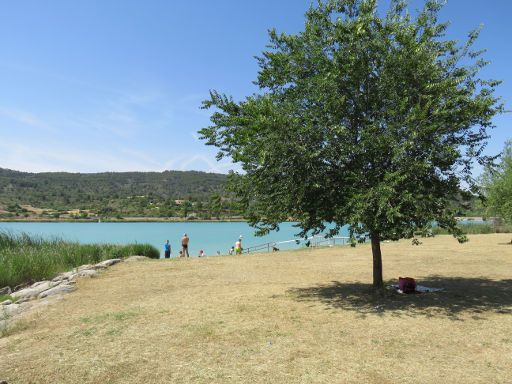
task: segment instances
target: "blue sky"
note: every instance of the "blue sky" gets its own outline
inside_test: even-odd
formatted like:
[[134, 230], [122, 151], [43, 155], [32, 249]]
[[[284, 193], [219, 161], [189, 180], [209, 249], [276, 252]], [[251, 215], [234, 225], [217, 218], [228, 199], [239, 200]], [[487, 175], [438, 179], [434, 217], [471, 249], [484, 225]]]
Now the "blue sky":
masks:
[[[200, 102], [207, 97], [209, 89], [217, 89], [241, 98], [257, 90], [252, 83], [256, 76], [257, 66], [253, 57], [263, 50], [268, 40], [266, 31], [272, 27], [290, 33], [301, 31], [309, 0], [260, 0], [256, 1], [224, 0], [169, 1], [117, 0], [25, 0], [0, 2], [0, 167], [26, 171], [69, 171], [74, 172], [192, 170], [225, 172], [232, 167], [228, 162], [216, 163], [214, 149], [205, 146], [197, 137], [197, 130], [209, 124], [209, 113], [199, 109]], [[442, 12], [442, 19], [452, 21], [447, 36], [461, 40], [474, 27], [485, 24], [477, 46], [489, 49], [486, 58], [492, 61], [482, 75], [505, 80], [497, 93], [503, 97], [508, 109], [512, 109], [512, 21], [512, 0], [450, 0]], [[490, 155], [501, 151], [505, 140], [511, 138], [512, 113], [498, 117], [487, 151]], [[423, 3], [418, 0], [411, 3], [413, 9]], [[384, 7], [389, 2], [381, 0]]]

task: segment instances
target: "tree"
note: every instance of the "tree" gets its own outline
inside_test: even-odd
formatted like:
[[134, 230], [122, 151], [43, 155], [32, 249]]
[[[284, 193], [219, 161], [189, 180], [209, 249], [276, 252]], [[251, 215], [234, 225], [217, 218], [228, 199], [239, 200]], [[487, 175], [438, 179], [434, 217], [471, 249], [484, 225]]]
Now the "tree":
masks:
[[488, 211], [489, 214], [498, 216], [508, 223], [512, 223], [512, 140], [508, 140], [505, 144], [505, 146], [500, 164], [495, 168], [487, 167], [482, 178]]
[[219, 193], [213, 193], [210, 197], [208, 203], [209, 211], [211, 216], [214, 216], [218, 218], [216, 219], [220, 219], [222, 207], [222, 199]]
[[190, 211], [192, 207], [192, 203], [188, 200], [185, 200], [182, 205], [181, 207], [182, 212], [182, 216], [183, 218], [187, 218]]
[[376, 0], [334, 0], [320, 3], [306, 11], [305, 30], [293, 36], [271, 30], [269, 48], [257, 59], [260, 68], [256, 83], [261, 91], [237, 103], [230, 97], [213, 90], [202, 108], [215, 108], [211, 116], [212, 125], [199, 131], [206, 144], [218, 147], [218, 159], [228, 156], [244, 170], [230, 175], [230, 189], [239, 196], [250, 224], [261, 234], [278, 229], [280, 223], [291, 218], [297, 221], [301, 236], [321, 233], [329, 222], [334, 226], [327, 235], [336, 235], [348, 223], [351, 235], [369, 234], [373, 257], [373, 285], [377, 288], [383, 287], [381, 240], [409, 238], [435, 220], [461, 241], [465, 239], [455, 220], [450, 204], [462, 185], [474, 191], [475, 182], [471, 175], [473, 162], [488, 163], [494, 159], [482, 154], [494, 114], [502, 112], [503, 106], [493, 93], [500, 81], [479, 79], [479, 70], [487, 64], [471, 47], [478, 36], [478, 30], [471, 32], [465, 44], [443, 39], [447, 24], [437, 22], [441, 2], [428, 0], [415, 19], [406, 11], [406, 1], [393, 0], [385, 16], [378, 16]]

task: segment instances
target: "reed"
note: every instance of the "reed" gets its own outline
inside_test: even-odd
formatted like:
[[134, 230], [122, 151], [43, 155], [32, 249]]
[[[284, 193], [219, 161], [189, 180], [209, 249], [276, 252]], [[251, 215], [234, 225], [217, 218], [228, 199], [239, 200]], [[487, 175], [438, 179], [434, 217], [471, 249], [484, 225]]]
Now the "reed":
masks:
[[[503, 233], [512, 233], [512, 226], [504, 224], [502, 225], [497, 225], [485, 223], [466, 223], [464, 224], [459, 224], [459, 227], [467, 234], [480, 234]], [[448, 230], [436, 226], [432, 228], [432, 233], [435, 235], [444, 234], [448, 234]]]
[[65, 241], [59, 238], [44, 238], [23, 233], [0, 232], [0, 287], [7, 286], [14, 286], [40, 280], [50, 279], [60, 273], [85, 264], [91, 264], [112, 258], [121, 258], [133, 255], [139, 255], [154, 258], [160, 258], [159, 250], [148, 244], [130, 244], [126, 245], [104, 244], [82, 244]]

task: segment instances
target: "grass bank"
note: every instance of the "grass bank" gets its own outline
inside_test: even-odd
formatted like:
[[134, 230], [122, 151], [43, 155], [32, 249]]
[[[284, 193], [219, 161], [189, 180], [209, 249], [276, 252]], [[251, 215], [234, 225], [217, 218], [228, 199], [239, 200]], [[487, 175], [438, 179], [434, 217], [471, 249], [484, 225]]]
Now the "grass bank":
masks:
[[159, 250], [148, 244], [133, 244], [125, 245], [103, 244], [80, 244], [76, 242], [69, 242], [58, 238], [47, 239], [22, 233], [18, 234], [6, 232], [0, 232], [0, 288], [4, 286], [14, 286], [32, 281], [49, 279], [60, 273], [82, 265], [96, 263], [106, 259], [124, 257], [132, 255], [140, 255], [159, 259]]
[[510, 383], [512, 340], [512, 245], [507, 245], [509, 234], [469, 235], [470, 242], [460, 244], [449, 236], [426, 237], [418, 247], [407, 241], [383, 243], [384, 280], [395, 283], [399, 276], [412, 276], [425, 286], [444, 288], [442, 292], [420, 295], [399, 295], [388, 291], [382, 296], [371, 294], [372, 260], [370, 245], [302, 250], [293, 252], [126, 263], [107, 269], [99, 278], [78, 280], [76, 291], [25, 317], [18, 327], [0, 339], [0, 378], [10, 383], [67, 384], [81, 383], [214, 384], [255, 383], [317, 384], [456, 383]]

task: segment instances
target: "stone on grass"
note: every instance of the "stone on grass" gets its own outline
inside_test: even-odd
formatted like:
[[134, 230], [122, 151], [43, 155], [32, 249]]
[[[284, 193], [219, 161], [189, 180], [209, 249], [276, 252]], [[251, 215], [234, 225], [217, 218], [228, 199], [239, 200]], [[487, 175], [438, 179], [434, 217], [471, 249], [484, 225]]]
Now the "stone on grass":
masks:
[[67, 280], [68, 283], [74, 282], [74, 280], [78, 275], [78, 273], [72, 273]]
[[76, 269], [77, 271], [88, 270], [92, 269], [95, 267], [91, 264], [86, 264], [81, 266]]
[[102, 268], [109, 267], [113, 265], [122, 261], [122, 259], [118, 258], [114, 259], [111, 259], [105, 260], [95, 265], [96, 268]]
[[24, 298], [26, 297], [18, 299], [17, 298], [16, 303], [19, 304], [24, 303], [29, 301], [32, 299], [30, 298]]
[[52, 281], [55, 282], [60, 282], [62, 281], [71, 279], [75, 274], [76, 273], [71, 272], [66, 272], [62, 273], [55, 277]]
[[10, 295], [11, 293], [12, 292], [10, 287], [8, 286], [5, 287], [0, 289], [0, 295]]
[[78, 277], [90, 277], [88, 278], [96, 277], [98, 274], [99, 273], [95, 270], [91, 269], [87, 269], [85, 270], [80, 271], [75, 275]]
[[[0, 294], [5, 295], [9, 295], [16, 301], [10, 300], [4, 300], [0, 305], [2, 310], [0, 311], [6, 318], [19, 313], [25, 309], [44, 302], [43, 300], [33, 303], [25, 303], [36, 298], [43, 299], [48, 297], [71, 292], [75, 290], [74, 282], [75, 277], [96, 277], [98, 273], [97, 269], [104, 269], [122, 261], [119, 257], [114, 259], [108, 259], [94, 265], [83, 265], [68, 272], [61, 273], [55, 277], [50, 281], [40, 281], [29, 285], [22, 285], [15, 287], [14, 292], [12, 292], [10, 287], [5, 287], [0, 290]], [[132, 256], [129, 261], [136, 261], [147, 260], [148, 258], [141, 256]]]
[[23, 289], [29, 286], [31, 284], [25, 283], [21, 283], [23, 284], [20, 284], [16, 286], [12, 289], [13, 292]]
[[15, 303], [10, 305], [5, 306], [4, 305], [0, 311], [0, 319], [5, 320], [7, 320], [13, 316], [17, 315], [23, 311], [24, 307], [20, 304]]
[[36, 282], [31, 285], [30, 288], [36, 288], [45, 284], [49, 282], [50, 281], [38, 281], [40, 282]]
[[72, 285], [65, 283], [64, 283], [52, 288], [51, 288], [39, 294], [38, 297], [39, 299], [54, 295], [68, 293], [74, 291], [76, 288]]
[[34, 284], [30, 287], [12, 293], [11, 296], [16, 299], [27, 300], [31, 300], [29, 299], [35, 298], [42, 292], [55, 286], [59, 284], [54, 282], [47, 281], [43, 281]]

